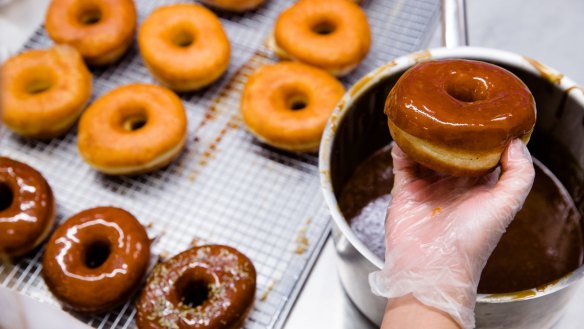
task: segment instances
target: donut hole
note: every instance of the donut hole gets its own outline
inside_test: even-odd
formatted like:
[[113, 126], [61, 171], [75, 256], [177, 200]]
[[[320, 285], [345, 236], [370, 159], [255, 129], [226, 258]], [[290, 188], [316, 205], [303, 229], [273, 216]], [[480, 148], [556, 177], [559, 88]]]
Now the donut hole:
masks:
[[448, 94], [452, 97], [459, 101], [469, 103], [486, 100], [488, 97], [488, 88], [485, 84], [484, 80], [477, 78], [465, 78], [461, 79], [454, 80], [447, 84], [445, 89]]
[[26, 86], [26, 92], [29, 94], [33, 95], [42, 93], [49, 90], [50, 89], [52, 85], [52, 81], [51, 80], [47, 78], [48, 79], [38, 78], [40, 79], [35, 79], [29, 82]]
[[326, 20], [322, 20], [324, 21], [320, 21], [313, 25], [311, 29], [315, 33], [319, 35], [329, 35], [336, 31], [336, 26], [333, 22]]
[[88, 245], [85, 251], [84, 258], [85, 256], [84, 263], [88, 268], [93, 269], [97, 268], [104, 264], [107, 260], [111, 254], [111, 250], [110, 243], [106, 241], [101, 240], [97, 240]]
[[82, 11], [79, 16], [79, 20], [81, 24], [86, 25], [91, 25], [96, 24], [101, 21], [102, 17], [102, 13], [100, 9], [96, 8], [91, 8]]
[[3, 182], [0, 182], [0, 211], [2, 211], [8, 209], [13, 203], [14, 199], [14, 195], [12, 190], [9, 185]]
[[180, 301], [185, 305], [192, 308], [195, 308], [201, 305], [209, 299], [210, 292], [209, 285], [205, 280], [195, 278], [191, 278], [187, 276], [183, 276], [177, 281], [175, 289]]
[[195, 39], [195, 38], [194, 34], [183, 30], [178, 32], [174, 35], [172, 42], [177, 46], [181, 48], [185, 48], [188, 47], [194, 43]]
[[142, 114], [135, 114], [124, 119], [122, 124], [124, 129], [127, 131], [134, 131], [138, 130], [142, 128], [146, 125], [148, 120], [147, 119], [146, 115]]
[[308, 105], [308, 98], [303, 94], [293, 94], [287, 97], [287, 99], [286, 104], [287, 108], [293, 111], [299, 111], [305, 109]]

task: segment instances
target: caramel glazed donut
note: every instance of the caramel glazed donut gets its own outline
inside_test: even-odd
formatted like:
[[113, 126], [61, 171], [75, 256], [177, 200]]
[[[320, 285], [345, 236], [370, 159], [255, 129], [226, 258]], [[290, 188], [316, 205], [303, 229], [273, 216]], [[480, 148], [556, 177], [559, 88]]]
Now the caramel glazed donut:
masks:
[[137, 20], [135, 7], [133, 0], [51, 0], [45, 19], [45, 27], [49, 36], [55, 43], [71, 45], [79, 50], [86, 62], [90, 65], [100, 66], [110, 64], [118, 60], [128, 49], [132, 42]]
[[225, 72], [229, 65], [231, 51], [229, 41], [218, 18], [214, 13], [202, 6], [193, 4], [176, 4], [157, 8], [144, 22], [140, 29], [138, 39], [139, 47], [145, 63], [154, 77], [169, 88], [179, 92], [192, 91], [205, 87], [215, 81]]
[[81, 155], [88, 164], [102, 173], [114, 175], [133, 175], [151, 172], [166, 166], [179, 155], [185, 143], [187, 135], [187, 122], [186, 113], [180, 99], [172, 91], [159, 86], [144, 84], [131, 84], [113, 90], [99, 98], [85, 111], [80, 120], [78, 131], [78, 148]]
[[137, 313], [136, 322], [139, 329], [161, 329], [216, 328], [233, 329], [241, 327], [252, 307], [256, 289], [256, 272], [252, 263], [247, 257], [231, 247], [219, 245], [207, 245], [190, 249], [155, 267], [148, 279], [146, 286], [137, 302]]
[[43, 259], [42, 275], [49, 289], [67, 309], [88, 313], [101, 313], [124, 303], [138, 287], [146, 273], [150, 259], [150, 241], [144, 228], [130, 213], [118, 208], [101, 207], [83, 211], [72, 217], [57, 228], [47, 244]]
[[318, 150], [322, 133], [327, 121], [335, 106], [344, 94], [344, 87], [339, 81], [325, 71], [298, 62], [283, 62], [276, 64], [263, 66], [250, 76], [244, 88], [241, 101], [241, 110], [244, 121], [249, 131], [262, 141], [273, 146], [284, 150], [301, 152]]
[[415, 65], [403, 74], [388, 95], [385, 108], [392, 137], [403, 151], [419, 163], [436, 171], [457, 176], [478, 176], [491, 171], [499, 162], [503, 151], [512, 139], [519, 138], [527, 143], [534, 128], [536, 117], [535, 101], [527, 87], [522, 81], [510, 72], [497, 66], [482, 62], [466, 60], [444, 60], [426, 62]]
[[205, 4], [212, 7], [223, 10], [240, 13], [245, 11], [252, 10], [258, 7], [266, 1], [264, 0], [200, 0]]
[[11, 257], [17, 257], [25, 254], [39, 245], [46, 237], [50, 231], [54, 222], [56, 206], [51, 188], [41, 174], [26, 164], [4, 157], [0, 157], [0, 256], [5, 255]]
[[365, 14], [358, 5], [350, 1], [328, 0], [301, 0], [280, 14], [276, 22], [272, 38], [269, 43], [270, 47], [278, 57], [285, 59], [292, 59], [321, 68], [336, 76], [343, 76], [353, 70], [365, 57], [370, 49], [371, 41], [371, 34], [369, 25]]
[[70, 129], [80, 115], [91, 95], [91, 75], [77, 50], [71, 47], [63, 45], [43, 50], [30, 50], [8, 59], [2, 66], [0, 70], [0, 115], [5, 125], [16, 134], [32, 138], [47, 139], [61, 135]]

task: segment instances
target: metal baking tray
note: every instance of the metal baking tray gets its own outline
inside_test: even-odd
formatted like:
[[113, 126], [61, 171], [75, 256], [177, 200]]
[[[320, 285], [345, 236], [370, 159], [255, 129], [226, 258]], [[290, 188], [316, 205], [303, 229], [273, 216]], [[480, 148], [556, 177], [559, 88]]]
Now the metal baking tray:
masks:
[[[249, 256], [255, 265], [258, 273], [256, 301], [244, 328], [281, 328], [329, 233], [329, 215], [321, 196], [316, 154], [296, 154], [284, 152], [263, 145], [246, 132], [239, 113], [239, 97], [247, 76], [263, 64], [278, 61], [265, 45], [275, 20], [280, 12], [294, 2], [289, 0], [270, 0], [260, 9], [240, 15], [218, 12], [232, 45], [232, 59], [228, 72], [210, 87], [198, 92], [180, 94], [188, 113], [189, 139], [181, 156], [167, 168], [154, 173], [135, 177], [109, 177], [90, 169], [77, 154], [75, 129], [60, 138], [42, 142], [21, 138], [0, 127], [0, 155], [11, 157], [29, 164], [41, 171], [52, 187], [57, 198], [59, 222], [82, 210], [101, 205], [114, 205], [129, 210], [148, 228], [150, 236], [158, 238], [151, 251], [164, 259], [186, 249], [193, 243], [219, 243], [233, 246]], [[439, 5], [437, 0], [369, 0], [361, 4], [367, 13], [373, 34], [373, 44], [369, 55], [356, 71], [341, 80], [348, 87], [370, 70], [396, 57], [418, 49], [426, 44], [436, 25]], [[14, 264], [0, 264], [0, 284], [30, 297], [58, 306], [40, 276], [43, 247]], [[102, 69], [93, 69], [94, 80], [93, 99], [116, 87], [133, 82], [156, 83], [145, 67], [135, 44], [120, 62]], [[133, 300], [107, 314], [96, 316], [74, 315], [95, 328], [135, 328]], [[172, 0], [136, 0], [140, 23], [157, 6], [178, 2]], [[25, 49], [49, 47], [52, 43], [42, 26], [25, 45]]]

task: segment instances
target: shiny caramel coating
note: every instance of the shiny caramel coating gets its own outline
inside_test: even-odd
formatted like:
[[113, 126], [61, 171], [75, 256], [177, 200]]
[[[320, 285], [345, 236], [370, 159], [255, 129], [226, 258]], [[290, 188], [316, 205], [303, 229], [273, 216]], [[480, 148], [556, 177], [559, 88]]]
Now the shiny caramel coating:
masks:
[[483, 174], [496, 166], [504, 149], [512, 139], [521, 138], [526, 144], [535, 125], [536, 115], [535, 101], [527, 87], [522, 81], [510, 72], [493, 64], [467, 60], [443, 60], [425, 62], [415, 65], [402, 75], [389, 94], [386, 103], [385, 110], [392, 135], [400, 147], [416, 161], [430, 168], [438, 171], [460, 176]]
[[49, 289], [66, 308], [85, 313], [99, 313], [107, 311], [125, 302], [138, 287], [146, 273], [150, 259], [150, 241], [144, 228], [133, 215], [123, 209], [111, 207], [99, 207], [80, 212], [69, 219], [57, 228], [49, 240], [44, 254], [42, 275]]
[[38, 171], [23, 163], [4, 157], [0, 157], [0, 254], [16, 257], [25, 254], [40, 244], [48, 234], [54, 222], [56, 206], [52, 191], [48, 183]]
[[[231, 247], [219, 245], [206, 245], [192, 248], [179, 254], [167, 261], [156, 266], [149, 278], [146, 286], [137, 302], [137, 313], [136, 322], [139, 329], [160, 329], [164, 328], [179, 329], [206, 329], [239, 328], [242, 324], [253, 303], [256, 289], [256, 272], [254, 266], [247, 257]], [[193, 287], [199, 292], [197, 305], [188, 305], [187, 300], [198, 296], [187, 296], [193, 293]]]

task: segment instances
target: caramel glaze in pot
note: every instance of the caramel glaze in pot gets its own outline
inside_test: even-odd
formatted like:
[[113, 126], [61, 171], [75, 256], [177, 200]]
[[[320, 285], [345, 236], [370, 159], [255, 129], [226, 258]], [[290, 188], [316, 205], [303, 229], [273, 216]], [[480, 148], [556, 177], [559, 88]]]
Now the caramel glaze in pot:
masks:
[[51, 229], [55, 215], [55, 202], [51, 188], [40, 173], [26, 164], [4, 157], [0, 157], [0, 254], [5, 254], [9, 256], [20, 256], [31, 250], [41, 242]]
[[110, 207], [100, 207], [83, 211], [64, 222], [54, 233], [49, 240], [43, 259], [43, 276], [47, 285], [53, 294], [68, 308], [79, 312], [98, 313], [106, 311], [125, 302], [139, 285], [147, 270], [150, 257], [150, 241], [144, 228], [131, 214], [122, 209]]
[[449, 148], [468, 151], [487, 151], [493, 148], [503, 150], [511, 139], [520, 138], [531, 133], [536, 119], [535, 102], [526, 85], [509, 71], [488, 63], [466, 60], [443, 60], [424, 62], [416, 65], [404, 73], [390, 92], [386, 102], [385, 111], [390, 121], [409, 134]]
[[[509, 293], [534, 288], [543, 289], [552, 282], [559, 279], [580, 267], [584, 262], [584, 242], [581, 217], [568, 193], [554, 175], [538, 161], [534, 160], [536, 172], [534, 184], [523, 206], [509, 226], [488, 261], [482, 273], [477, 292], [486, 294]], [[370, 204], [374, 204], [375, 200], [391, 193], [394, 178], [392, 172], [391, 147], [384, 147], [360, 165], [343, 189], [339, 205], [345, 217], [351, 222]], [[363, 241], [370, 248], [378, 244], [384, 245], [384, 232], [369, 232], [366, 237], [370, 241]], [[378, 257], [383, 258], [383, 251]], [[384, 218], [377, 219], [383, 223]]]
[[171, 329], [240, 328], [253, 303], [256, 289], [256, 272], [254, 266], [247, 257], [231, 247], [219, 245], [207, 245], [192, 248], [155, 267], [137, 303], [137, 314], [136, 321], [139, 329], [167, 328]]

